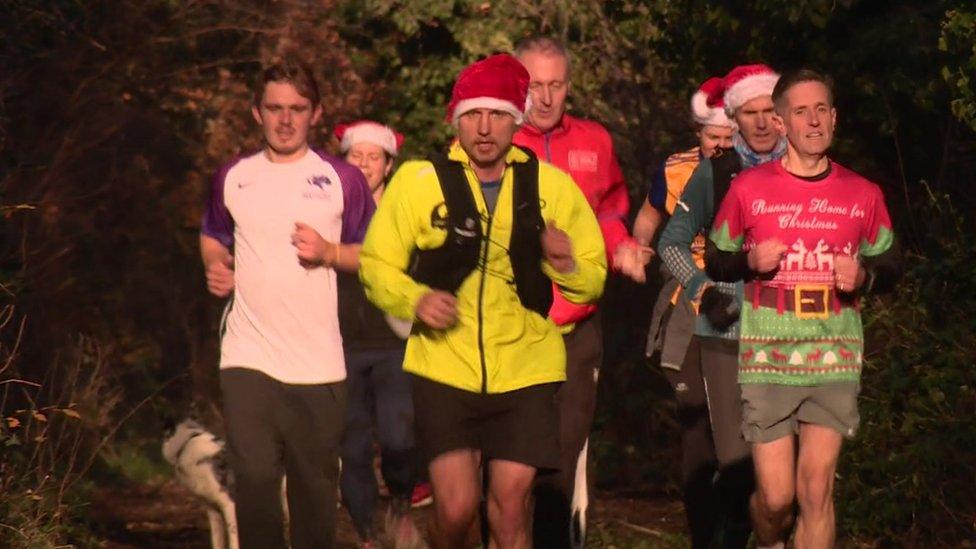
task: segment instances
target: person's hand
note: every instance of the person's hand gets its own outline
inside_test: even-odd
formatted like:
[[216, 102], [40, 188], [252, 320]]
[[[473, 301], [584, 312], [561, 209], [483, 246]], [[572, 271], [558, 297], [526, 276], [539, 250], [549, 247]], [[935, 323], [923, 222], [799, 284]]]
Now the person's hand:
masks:
[[701, 293], [699, 313], [705, 316], [709, 323], [717, 330], [724, 332], [736, 322], [739, 318], [740, 312], [738, 304], [734, 297], [721, 292], [718, 288], [712, 285], [708, 285]]
[[295, 246], [300, 264], [307, 269], [324, 265], [331, 266], [335, 264], [337, 252], [337, 244], [327, 241], [316, 231], [310, 226], [301, 222], [295, 222], [295, 230], [291, 236], [291, 244]]
[[457, 301], [454, 295], [440, 290], [432, 290], [421, 297], [416, 306], [415, 311], [416, 318], [420, 320], [430, 327], [436, 329], [446, 329], [456, 324], [458, 316], [457, 309]]
[[859, 259], [846, 255], [834, 255], [834, 272], [835, 286], [838, 291], [849, 293], [853, 292], [862, 286], [865, 278], [865, 272], [861, 267]]
[[776, 238], [772, 238], [759, 243], [749, 250], [747, 258], [749, 267], [752, 271], [762, 274], [771, 272], [777, 268], [788, 249], [788, 247]]
[[576, 267], [572, 252], [572, 245], [571, 240], [565, 232], [557, 228], [555, 222], [549, 222], [546, 227], [541, 236], [541, 243], [543, 254], [543, 258], [557, 271], [564, 274], [572, 272]]
[[625, 243], [618, 246], [615, 251], [613, 257], [613, 268], [618, 271], [622, 275], [638, 283], [644, 283], [646, 280], [646, 273], [645, 268], [653, 256], [654, 252], [652, 248], [631, 243]]
[[227, 296], [234, 290], [234, 281], [233, 258], [230, 254], [227, 254], [218, 261], [213, 261], [207, 265], [205, 273], [208, 291], [215, 296], [222, 298]]

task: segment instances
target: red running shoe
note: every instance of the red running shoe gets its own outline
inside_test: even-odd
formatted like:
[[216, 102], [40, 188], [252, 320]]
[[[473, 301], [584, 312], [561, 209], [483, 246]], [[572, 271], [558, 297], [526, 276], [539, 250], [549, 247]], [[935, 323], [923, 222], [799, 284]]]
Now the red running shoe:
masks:
[[417, 484], [416, 484], [413, 490], [411, 498], [411, 507], [416, 508], [424, 507], [430, 505], [433, 501], [432, 489], [429, 482], [422, 482]]

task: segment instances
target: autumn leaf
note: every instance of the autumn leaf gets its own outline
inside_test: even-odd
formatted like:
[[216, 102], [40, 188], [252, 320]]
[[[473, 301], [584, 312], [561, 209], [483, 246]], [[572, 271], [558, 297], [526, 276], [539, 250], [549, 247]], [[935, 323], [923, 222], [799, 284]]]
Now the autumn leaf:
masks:
[[81, 419], [81, 417], [79, 413], [72, 409], [69, 408], [59, 409], [60, 412], [69, 417], [71, 417], [75, 419]]

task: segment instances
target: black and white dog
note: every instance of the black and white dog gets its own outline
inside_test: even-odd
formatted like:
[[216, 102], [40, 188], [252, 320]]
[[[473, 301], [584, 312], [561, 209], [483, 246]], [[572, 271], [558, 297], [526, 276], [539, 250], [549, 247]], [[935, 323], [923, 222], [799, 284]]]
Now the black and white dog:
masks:
[[237, 526], [234, 501], [231, 495], [233, 477], [226, 463], [224, 442], [193, 419], [187, 419], [166, 430], [162, 448], [163, 457], [174, 466], [176, 479], [206, 505], [211, 535], [211, 544], [214, 549], [238, 549]]

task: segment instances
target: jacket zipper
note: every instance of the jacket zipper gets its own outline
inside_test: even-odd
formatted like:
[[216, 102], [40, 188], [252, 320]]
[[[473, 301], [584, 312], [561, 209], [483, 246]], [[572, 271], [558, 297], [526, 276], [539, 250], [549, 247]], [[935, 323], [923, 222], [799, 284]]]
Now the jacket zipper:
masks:
[[489, 214], [485, 241], [481, 264], [479, 267], [481, 278], [479, 285], [478, 304], [478, 343], [482, 376], [482, 385], [481, 389], [483, 394], [487, 394], [487, 369], [484, 349], [483, 320], [483, 299], [487, 268], [488, 250], [490, 243], [490, 234], [493, 217], [493, 215]]
[[[480, 181], [478, 187], [484, 203], [488, 219], [484, 241], [484, 247], [479, 268], [481, 278], [479, 283], [478, 304], [478, 344], [482, 378], [482, 385], [481, 390], [482, 394], [487, 394], [487, 367], [484, 349], [483, 318], [483, 299], [487, 270], [488, 253], [490, 244], [490, 235], [493, 218], [493, 212], [489, 210]], [[505, 176], [508, 168], [506, 165], [499, 180], [499, 186], [498, 199], [500, 200], [504, 184]]]
[[545, 159], [547, 162], [551, 162], [551, 155], [550, 140], [552, 131], [543, 134], [544, 142]]

